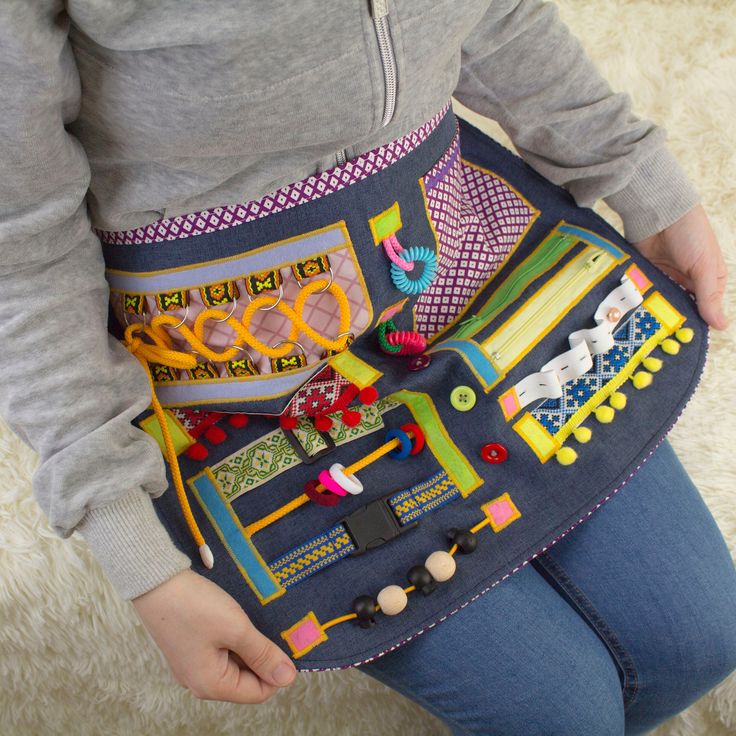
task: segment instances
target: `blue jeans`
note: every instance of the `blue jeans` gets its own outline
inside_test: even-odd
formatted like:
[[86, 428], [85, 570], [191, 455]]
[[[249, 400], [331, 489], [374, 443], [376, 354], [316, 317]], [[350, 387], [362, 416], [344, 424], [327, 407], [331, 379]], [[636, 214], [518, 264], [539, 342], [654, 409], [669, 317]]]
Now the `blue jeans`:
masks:
[[644, 734], [693, 703], [736, 668], [736, 568], [712, 514], [666, 440], [625, 487], [551, 548], [469, 606], [396, 651], [362, 667], [363, 671], [407, 696], [444, 720], [455, 734], [492, 734], [500, 736], [596, 736]]

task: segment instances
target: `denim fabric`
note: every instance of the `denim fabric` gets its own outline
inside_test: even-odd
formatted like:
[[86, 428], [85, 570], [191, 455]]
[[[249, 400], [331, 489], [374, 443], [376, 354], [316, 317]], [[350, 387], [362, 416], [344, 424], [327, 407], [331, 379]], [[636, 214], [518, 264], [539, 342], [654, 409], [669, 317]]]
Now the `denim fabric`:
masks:
[[421, 704], [447, 722], [455, 734], [493, 734], [497, 736], [604, 736], [645, 734], [701, 697], [736, 668], [736, 571], [725, 542], [711, 514], [668, 442], [664, 442], [627, 486], [592, 517], [528, 565], [441, 626], [400, 649], [361, 667], [363, 671]]
[[[675, 422], [698, 381], [705, 357], [707, 330], [688, 295], [651, 265], [591, 210], [577, 207], [568, 193], [546, 181], [515, 156], [467, 124], [460, 123], [460, 141], [463, 158], [504, 178], [540, 211], [539, 217], [498, 273], [499, 282], [563, 220], [602, 236], [629, 256], [565, 311], [561, 320], [495, 388], [485, 392], [473, 370], [455, 350], [436, 351], [427, 370], [407, 371], [407, 360], [380, 352], [371, 328], [357, 337], [349, 352], [382, 372], [374, 385], [381, 397], [402, 389], [429, 396], [450, 437], [482, 483], [465, 498], [456, 499], [422, 517], [417, 527], [364, 555], [341, 560], [310, 577], [261, 606], [197, 502], [191, 509], [218, 562], [210, 572], [200, 562], [173, 490], [155, 500], [157, 512], [178, 547], [193, 557], [194, 567], [233, 595], [261, 630], [286, 649], [282, 634], [311, 611], [322, 622], [350, 613], [355, 596], [376, 594], [388, 584], [406, 585], [406, 572], [436, 550], [448, 550], [447, 532], [452, 527], [469, 528], [485, 517], [480, 505], [508, 492], [522, 516], [497, 534], [487, 527], [479, 532], [477, 552], [457, 556], [457, 573], [428, 596], [411, 593], [408, 607], [398, 616], [377, 615], [376, 626], [366, 630], [349, 621], [329, 628], [327, 640], [296, 661], [301, 669], [329, 669], [361, 664], [433, 627], [486, 591], [588, 516], [623, 485]], [[629, 403], [612, 424], [586, 423], [593, 428], [593, 441], [579, 447], [578, 462], [565, 468], [553, 459], [543, 464], [504, 418], [498, 403], [499, 394], [568, 348], [567, 335], [588, 326], [599, 302], [616, 286], [632, 259], [694, 330], [694, 339], [674, 356], [664, 356], [664, 366], [651, 388], [641, 391], [625, 389]], [[367, 220], [399, 201], [403, 225], [399, 235], [405, 245], [435, 243], [419, 179], [441, 158], [453, 141], [457, 123], [450, 112], [423, 144], [386, 169], [319, 200], [223, 231], [151, 245], [104, 247], [108, 267], [123, 272], [150, 272], [231, 257], [344, 220], [367, 283], [374, 317], [404, 296], [390, 281], [387, 255], [375, 245]], [[415, 485], [440, 472], [448, 457], [426, 449], [402, 462], [384, 457], [358, 473], [366, 491], [329, 508], [308, 503], [253, 537], [253, 543], [266, 563], [328, 529], [367, 502]], [[336, 448], [315, 465], [300, 464], [233, 501], [229, 510], [244, 527], [293, 499], [320, 470], [338, 462], [347, 466], [385, 441], [380, 431]], [[278, 426], [271, 415], [279, 415], [291, 397], [285, 396], [195, 407], [201, 409], [251, 413], [248, 427], [228, 432], [226, 440], [210, 450], [209, 466]], [[494, 330], [580, 250], [567, 255], [484, 327], [481, 338]], [[450, 394], [456, 386], [473, 387], [478, 403], [468, 414], [454, 409]], [[508, 462], [492, 465], [481, 460], [480, 447], [489, 442], [502, 442], [510, 452]], [[412, 413], [404, 403], [386, 415], [387, 430], [414, 421]], [[179, 456], [184, 481], [203, 471], [203, 463]], [[412, 328], [412, 298], [395, 320], [399, 330]], [[478, 290], [476, 305], [482, 305], [499, 285], [495, 279]]]

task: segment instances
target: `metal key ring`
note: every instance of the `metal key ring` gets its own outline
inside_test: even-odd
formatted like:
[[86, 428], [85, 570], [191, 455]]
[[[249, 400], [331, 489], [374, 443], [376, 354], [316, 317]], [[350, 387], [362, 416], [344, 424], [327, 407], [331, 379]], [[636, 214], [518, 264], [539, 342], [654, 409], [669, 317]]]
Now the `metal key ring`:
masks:
[[243, 347], [242, 346], [233, 344], [227, 349], [234, 348], [246, 353], [249, 359], [254, 366], [256, 365], [252, 355], [248, 349]]
[[[124, 321], [126, 325], [126, 326], [130, 326], [130, 322], [128, 320], [128, 314], [130, 313], [125, 310], [123, 310]], [[146, 318], [147, 314], [146, 312], [142, 312], [142, 313], [143, 318], [142, 323], [145, 327], [146, 323]], [[137, 322], [137, 324], [141, 324], [141, 322]]]
[[295, 341], [283, 340], [270, 347], [274, 349], [284, 344], [289, 344], [297, 346], [301, 351], [302, 355], [306, 355], [306, 352], [303, 346], [299, 342]]
[[[316, 294], [323, 293], [329, 289], [332, 284], [334, 280], [334, 273], [332, 267], [329, 267], [330, 279], [328, 284], [323, 288], [314, 292]], [[297, 284], [301, 290], [303, 287], [301, 281], [297, 280]]]
[[229, 319], [233, 314], [237, 305], [237, 298], [236, 296], [233, 300], [232, 304], [233, 304], [232, 308], [230, 312], [225, 318], [220, 319], [210, 318], [215, 322], [223, 322]]
[[[268, 307], [258, 307], [258, 311], [270, 311], [276, 307], [279, 304], [283, 297], [283, 285], [279, 285], [279, 298], [275, 303]], [[253, 298], [248, 294], [249, 303], [253, 301]]]
[[[173, 329], [177, 329], [185, 322], [189, 312], [189, 307], [188, 303], [185, 307], [185, 312], [183, 317], [179, 323], [175, 325], [165, 325]], [[157, 316], [162, 314], [166, 314], [166, 312], [162, 312], [161, 310], [157, 310]]]

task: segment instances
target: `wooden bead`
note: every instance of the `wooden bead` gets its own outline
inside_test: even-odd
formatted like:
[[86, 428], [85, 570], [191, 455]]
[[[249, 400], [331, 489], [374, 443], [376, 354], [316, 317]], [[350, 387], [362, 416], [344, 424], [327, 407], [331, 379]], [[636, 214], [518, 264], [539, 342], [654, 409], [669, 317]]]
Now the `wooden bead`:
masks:
[[456, 570], [456, 563], [453, 556], [447, 552], [438, 550], [429, 555], [425, 562], [425, 566], [432, 576], [438, 582], [444, 582], [450, 579], [454, 574]]
[[380, 591], [377, 597], [377, 601], [380, 608], [383, 613], [390, 616], [399, 614], [405, 609], [408, 603], [408, 598], [406, 592], [399, 585], [389, 585]]

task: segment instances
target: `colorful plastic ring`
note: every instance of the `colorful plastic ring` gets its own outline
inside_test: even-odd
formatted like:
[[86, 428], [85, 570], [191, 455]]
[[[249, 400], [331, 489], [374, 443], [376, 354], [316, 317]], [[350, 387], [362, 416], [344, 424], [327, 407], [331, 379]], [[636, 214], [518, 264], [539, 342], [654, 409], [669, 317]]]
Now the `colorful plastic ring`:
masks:
[[392, 429], [387, 432], [386, 437], [386, 441], [388, 442], [394, 439], [399, 439], [401, 443], [401, 447], [389, 452], [388, 456], [398, 460], [406, 459], [411, 453], [412, 449], [412, 442], [408, 435], [400, 429]]
[[330, 476], [345, 490], [352, 495], [358, 495], [363, 492], [364, 488], [362, 483], [357, 478], [355, 475], [348, 475], [344, 473], [345, 467], [339, 463], [335, 463], [330, 467], [329, 472]]
[[338, 496], [347, 496], [347, 491], [339, 485], [339, 484], [330, 474], [327, 470], [322, 470], [318, 477], [320, 482], [324, 487]]
[[328, 507], [336, 506], [340, 499], [340, 497], [329, 491], [321, 493], [317, 490], [318, 481], [314, 480], [308, 480], [304, 487], [304, 492], [309, 498], [312, 501], [318, 505]]
[[379, 324], [377, 328], [377, 333], [380, 349], [387, 353], [398, 353], [402, 350], [402, 345], [393, 345], [388, 342], [386, 335], [387, 330], [394, 333], [396, 329], [395, 323], [390, 319]]
[[416, 455], [421, 452], [425, 444], [425, 437], [423, 432], [417, 424], [412, 423], [408, 423], [401, 426], [401, 430], [413, 433], [414, 437], [412, 445], [413, 445], [410, 455]]
[[508, 456], [508, 452], [505, 446], [499, 443], [487, 443], [481, 450], [481, 456], [484, 461], [491, 464], [497, 464], [506, 461]]
[[409, 274], [413, 275], [413, 271], [404, 271], [393, 262], [390, 269], [391, 278], [396, 288], [405, 293], [415, 295], [424, 291], [432, 282], [436, 273], [437, 261], [435, 253], [427, 248], [414, 246], [403, 251], [402, 255], [407, 261], [423, 263], [423, 270], [417, 278], [410, 278]]

